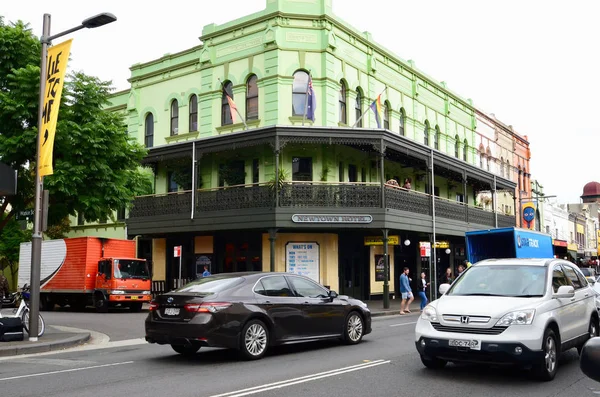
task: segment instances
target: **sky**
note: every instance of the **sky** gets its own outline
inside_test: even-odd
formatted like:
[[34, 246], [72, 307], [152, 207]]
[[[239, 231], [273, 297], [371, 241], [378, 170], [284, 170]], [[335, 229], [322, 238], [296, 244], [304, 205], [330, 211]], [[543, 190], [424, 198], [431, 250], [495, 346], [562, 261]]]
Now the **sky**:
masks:
[[[476, 106], [485, 112], [490, 113], [522, 135], [527, 135], [530, 143], [532, 180], [538, 179], [546, 195], [555, 196], [560, 203], [579, 203], [583, 187], [589, 181], [599, 181], [600, 124], [596, 119], [600, 105], [600, 53], [598, 45], [600, 36], [600, 0], [418, 0], [333, 0], [333, 12], [358, 30], [371, 32], [374, 40], [403, 59], [415, 61], [417, 68], [438, 81], [445, 81], [449, 89], [464, 98], [471, 98]], [[198, 45], [203, 26], [212, 23], [220, 24], [265, 9], [266, 0], [179, 1], [154, 7], [145, 1], [104, 0], [100, 2], [69, 0], [44, 1], [40, 0], [14, 1], [0, 0], [0, 14], [8, 21], [22, 20], [29, 23], [37, 36], [41, 35], [43, 13], [52, 14], [52, 32], [56, 33], [78, 25], [83, 19], [101, 12], [111, 12], [119, 18], [116, 22], [96, 29], [84, 29], [73, 34], [70, 69], [112, 81], [117, 90], [128, 89], [129, 67], [136, 63], [148, 61]]]

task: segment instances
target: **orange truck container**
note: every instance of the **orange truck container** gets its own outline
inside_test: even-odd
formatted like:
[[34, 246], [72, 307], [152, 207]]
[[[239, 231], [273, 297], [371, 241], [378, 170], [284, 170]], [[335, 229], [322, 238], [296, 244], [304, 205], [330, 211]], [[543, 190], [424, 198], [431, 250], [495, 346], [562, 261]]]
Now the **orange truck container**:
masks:
[[[81, 309], [92, 304], [98, 312], [106, 312], [110, 306], [121, 306], [128, 307], [133, 311], [141, 310], [143, 302], [151, 301], [151, 277], [146, 260], [135, 258], [135, 241], [109, 238], [85, 237], [42, 241], [40, 288], [40, 306], [42, 310], [52, 310], [56, 304], [62, 306], [67, 305]], [[20, 287], [30, 283], [31, 267], [31, 243], [21, 243], [20, 250], [18, 283]]]

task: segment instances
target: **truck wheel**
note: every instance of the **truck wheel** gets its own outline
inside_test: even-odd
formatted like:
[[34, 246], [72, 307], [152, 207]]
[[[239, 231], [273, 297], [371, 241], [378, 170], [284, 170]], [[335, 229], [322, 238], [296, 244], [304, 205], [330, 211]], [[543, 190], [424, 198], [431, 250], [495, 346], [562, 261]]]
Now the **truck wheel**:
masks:
[[142, 303], [140, 302], [133, 302], [135, 303], [131, 303], [129, 307], [132, 312], [140, 312], [142, 309]]
[[103, 294], [98, 294], [95, 296], [95, 300], [94, 302], [96, 310], [99, 313], [107, 313], [108, 311], [108, 302]]
[[53, 300], [50, 296], [44, 294], [40, 296], [40, 309], [43, 311], [52, 311], [54, 308], [55, 304]]

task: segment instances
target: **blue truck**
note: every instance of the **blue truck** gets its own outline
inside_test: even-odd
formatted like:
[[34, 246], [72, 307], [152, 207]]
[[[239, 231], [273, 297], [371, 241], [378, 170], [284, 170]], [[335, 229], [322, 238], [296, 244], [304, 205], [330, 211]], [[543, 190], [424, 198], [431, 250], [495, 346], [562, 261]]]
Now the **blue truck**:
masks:
[[549, 234], [513, 227], [507, 228], [500, 228], [470, 231], [465, 233], [468, 261], [474, 264], [479, 261], [492, 258], [554, 258], [552, 242], [552, 238]]

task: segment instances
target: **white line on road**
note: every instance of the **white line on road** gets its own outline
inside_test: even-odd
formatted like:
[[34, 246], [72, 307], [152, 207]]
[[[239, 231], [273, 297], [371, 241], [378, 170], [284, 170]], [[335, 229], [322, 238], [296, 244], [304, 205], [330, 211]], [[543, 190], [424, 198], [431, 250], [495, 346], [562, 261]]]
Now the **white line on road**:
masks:
[[107, 364], [78, 368], [54, 371], [24, 375], [10, 377], [4, 378], [0, 378], [0, 381], [19, 379], [26, 378], [43, 376], [56, 374], [63, 373], [79, 371], [98, 368], [130, 364], [134, 363], [134, 361], [126, 361], [128, 362], [123, 362]]
[[395, 324], [389, 325], [391, 327], [395, 327], [407, 325], [414, 324], [418, 323], [415, 321], [416, 322], [411, 322]]
[[351, 366], [309, 375], [272, 383], [235, 391], [211, 396], [212, 397], [240, 397], [276, 389], [287, 387], [298, 384], [313, 381], [324, 378], [377, 366], [390, 363], [390, 360], [385, 361], [381, 360], [376, 360], [365, 363]]

